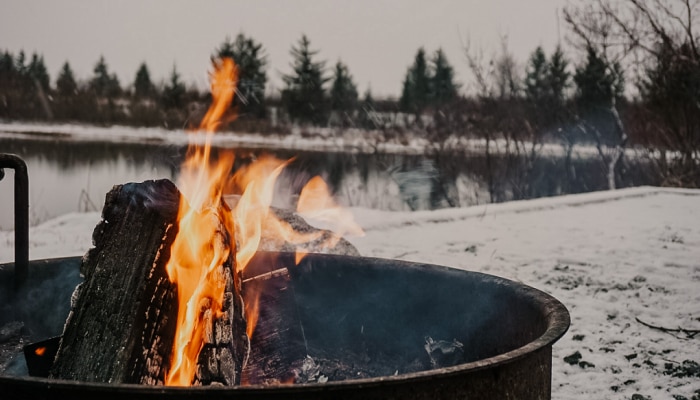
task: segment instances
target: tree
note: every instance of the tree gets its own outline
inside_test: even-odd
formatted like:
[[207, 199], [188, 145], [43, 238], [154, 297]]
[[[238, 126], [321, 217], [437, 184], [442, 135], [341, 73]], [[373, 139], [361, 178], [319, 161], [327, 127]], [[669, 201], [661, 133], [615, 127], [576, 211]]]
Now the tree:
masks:
[[565, 56], [561, 47], [558, 45], [555, 50], [550, 59], [547, 69], [548, 74], [547, 77], [550, 94], [554, 102], [556, 108], [559, 109], [564, 106], [566, 95], [566, 90], [569, 88], [571, 75], [568, 70], [568, 61]]
[[598, 0], [583, 11], [574, 8], [570, 13], [577, 22], [584, 22], [573, 26], [580, 32], [585, 32], [589, 21], [580, 16], [594, 15], [597, 21], [606, 21], [605, 37], [594, 37], [593, 44], [600, 47], [604, 44], [631, 60], [631, 71], [636, 73], [636, 82], [642, 99], [634, 106], [641, 109], [631, 122], [635, 129], [631, 131], [638, 141], [648, 145], [674, 150], [681, 156], [658, 159], [660, 171], [667, 184], [693, 186], [700, 186], [700, 111], [700, 92], [698, 88], [698, 77], [700, 69], [700, 36], [696, 13], [700, 6], [700, 0], [622, 0], [614, 2], [607, 0]]
[[185, 85], [180, 80], [180, 76], [175, 65], [174, 65], [168, 82], [163, 89], [162, 96], [162, 102], [165, 109], [181, 109], [184, 105], [186, 89]]
[[545, 53], [541, 46], [538, 46], [532, 54], [529, 59], [524, 82], [524, 89], [525, 97], [531, 102], [539, 106], [543, 105], [549, 94], [548, 69], [548, 64]]
[[156, 91], [154, 85], [151, 80], [149, 71], [147, 66], [145, 62], [143, 62], [138, 69], [133, 83], [134, 87], [134, 97], [141, 99], [149, 98], [154, 96]]
[[56, 88], [58, 96], [67, 97], [73, 96], [77, 95], [78, 87], [74, 77], [74, 74], [67, 60], [62, 67], [56, 82]]
[[586, 62], [577, 69], [573, 78], [576, 84], [577, 92], [576, 96], [578, 103], [582, 105], [588, 112], [594, 109], [609, 108], [616, 99], [622, 96], [624, 89], [624, 81], [623, 72], [619, 63], [610, 63], [598, 54], [598, 51], [594, 48], [590, 47], [587, 49]]
[[501, 46], [501, 52], [496, 58], [494, 64], [495, 69], [494, 72], [498, 93], [501, 99], [506, 99], [517, 98], [520, 94], [520, 78], [518, 71], [517, 63], [514, 57], [508, 49], [507, 38], [503, 36]]
[[407, 72], [404, 80], [400, 104], [402, 111], [412, 113], [419, 115], [428, 105], [431, 98], [431, 77], [426, 58], [425, 51], [421, 46], [414, 57], [414, 62]]
[[20, 50], [15, 62], [16, 62], [15, 70], [20, 76], [24, 76], [27, 72], [26, 57], [24, 50]]
[[50, 78], [43, 60], [43, 56], [40, 56], [33, 52], [30, 63], [27, 69], [27, 72], [32, 81], [39, 85], [42, 90], [48, 94], [50, 82]]
[[357, 107], [358, 97], [357, 89], [348, 70], [347, 66], [340, 61], [338, 61], [335, 68], [330, 93], [330, 106], [331, 110], [337, 113], [337, 117], [342, 120], [341, 124], [346, 125], [351, 122], [353, 114]]
[[0, 79], [10, 76], [16, 72], [14, 63], [14, 59], [12, 55], [9, 51], [5, 51], [0, 57]]
[[93, 70], [94, 75], [93, 76], [89, 83], [90, 88], [97, 96], [104, 97], [111, 99], [117, 96], [121, 93], [121, 89], [118, 78], [115, 74], [110, 74], [105, 59], [101, 55]]
[[266, 114], [265, 93], [267, 78], [266, 68], [267, 64], [267, 59], [261, 44], [256, 42], [251, 38], [239, 33], [233, 43], [228, 37], [215, 52], [215, 58], [231, 57], [237, 63], [239, 75], [236, 96], [233, 103], [238, 109], [241, 116], [251, 115], [257, 118], [264, 118]]
[[607, 170], [608, 190], [616, 189], [623, 173], [624, 151], [629, 138], [624, 127], [618, 108], [619, 100], [623, 100], [624, 84], [624, 76], [621, 61], [627, 53], [628, 48], [616, 46], [619, 33], [616, 24], [616, 16], [596, 7], [604, 0], [598, 0], [597, 3], [589, 4], [580, 9], [564, 8], [564, 17], [578, 42], [576, 46], [586, 52], [586, 60], [583, 65], [576, 69], [574, 80], [577, 88], [576, 99], [578, 110], [576, 117], [578, 129], [594, 138], [601, 160]]
[[453, 68], [449, 63], [442, 49], [438, 49], [435, 54], [432, 60], [433, 70], [434, 72], [430, 78], [431, 96], [432, 94], [431, 102], [438, 106], [443, 105], [454, 100], [457, 96], [458, 86], [454, 81], [454, 72]]
[[327, 122], [327, 104], [324, 85], [330, 78], [324, 77], [325, 62], [317, 62], [312, 59], [319, 52], [310, 49], [310, 43], [306, 35], [302, 35], [297, 46], [292, 48], [291, 53], [293, 57], [292, 69], [293, 73], [282, 77], [286, 85], [282, 93], [282, 102], [292, 120], [304, 123], [321, 124]]

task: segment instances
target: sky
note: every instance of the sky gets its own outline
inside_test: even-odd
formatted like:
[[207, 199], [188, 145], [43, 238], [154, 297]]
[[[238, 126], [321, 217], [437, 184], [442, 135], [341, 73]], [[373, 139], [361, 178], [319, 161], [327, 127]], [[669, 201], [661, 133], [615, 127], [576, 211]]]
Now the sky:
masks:
[[374, 97], [399, 96], [403, 78], [420, 46], [430, 55], [441, 47], [455, 70], [456, 79], [465, 91], [470, 89], [470, 79], [464, 49], [467, 44], [473, 49], [480, 49], [487, 55], [499, 50], [503, 36], [507, 37], [508, 48], [523, 65], [529, 54], [540, 44], [549, 54], [559, 41], [565, 42], [566, 28], [561, 18], [561, 10], [570, 0], [392, 0], [362, 0], [350, 1], [328, 0], [211, 0], [203, 2], [176, 0], [119, 1], [107, 0], [3, 0], [0, 6], [0, 50], [17, 54], [21, 49], [29, 54], [36, 52], [43, 55], [53, 83], [64, 62], [68, 61], [78, 79], [88, 80], [98, 59], [104, 56], [110, 71], [116, 73], [123, 87], [132, 83], [139, 65], [145, 61], [155, 82], [164, 81], [175, 67], [187, 84], [206, 88], [211, 54], [228, 37], [243, 33], [262, 44], [268, 59], [268, 93], [281, 90], [281, 74], [291, 73], [291, 48], [306, 33], [319, 61], [326, 60], [329, 76], [333, 66], [339, 60], [347, 65], [361, 94], [370, 88]]

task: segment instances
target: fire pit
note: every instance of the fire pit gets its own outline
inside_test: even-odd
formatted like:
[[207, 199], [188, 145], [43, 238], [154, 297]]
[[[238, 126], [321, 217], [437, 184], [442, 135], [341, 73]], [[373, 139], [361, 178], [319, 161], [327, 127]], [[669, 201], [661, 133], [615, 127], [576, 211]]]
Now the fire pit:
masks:
[[[390, 398], [411, 399], [498, 398], [543, 399], [551, 396], [551, 345], [569, 329], [569, 313], [561, 303], [543, 292], [503, 278], [439, 266], [363, 257], [356, 250], [343, 256], [318, 253], [335, 252], [345, 233], [363, 232], [334, 202], [322, 177], [313, 177], [298, 194], [296, 214], [271, 207], [276, 178], [288, 162], [264, 156], [232, 175], [233, 157], [229, 153], [211, 157], [211, 136], [231, 102], [236, 87], [237, 69], [232, 59], [215, 60], [211, 84], [214, 103], [200, 125], [206, 134], [202, 145], [194, 138], [178, 184], [165, 180], [116, 185], [106, 196], [101, 220], [93, 232], [93, 247], [81, 258], [28, 261], [26, 218], [26, 166], [16, 157], [0, 157], [0, 167], [15, 168], [23, 194], [16, 199], [16, 263], [0, 265], [0, 326], [22, 327], [32, 345], [24, 346], [25, 363], [19, 357], [0, 381], [3, 398], [51, 398], [86, 395], [107, 398], [155, 397], [160, 398]], [[338, 230], [324, 231], [299, 223], [297, 214], [311, 213], [340, 225]], [[265, 243], [274, 243], [273, 250], [265, 252]]]
[[[251, 339], [251, 356], [265, 371], [246, 371], [249, 385], [233, 387], [174, 387], [100, 384], [26, 376], [0, 376], [0, 390], [5, 398], [53, 398], [82, 395], [115, 398], [145, 397], [152, 398], [385, 398], [503, 398], [538, 399], [551, 397], [551, 346], [569, 329], [569, 314], [561, 303], [547, 294], [525, 285], [489, 275], [439, 266], [373, 258], [310, 254], [296, 267], [293, 254], [259, 252], [244, 276], [244, 289], [256, 286], [261, 292], [258, 327]], [[81, 279], [78, 272], [81, 257], [30, 261], [27, 283], [13, 295], [14, 264], [0, 265], [0, 300], [3, 305], [1, 325], [12, 319], [22, 321], [32, 334], [31, 340], [42, 340], [61, 333], [73, 288]], [[266, 384], [255, 381], [263, 374], [289, 374], [290, 364], [307, 357], [318, 378], [340, 372], [367, 371], [358, 378], [323, 383], [323, 379], [303, 384]], [[453, 350], [459, 343], [460, 352], [450, 355], [440, 351], [440, 345]]]

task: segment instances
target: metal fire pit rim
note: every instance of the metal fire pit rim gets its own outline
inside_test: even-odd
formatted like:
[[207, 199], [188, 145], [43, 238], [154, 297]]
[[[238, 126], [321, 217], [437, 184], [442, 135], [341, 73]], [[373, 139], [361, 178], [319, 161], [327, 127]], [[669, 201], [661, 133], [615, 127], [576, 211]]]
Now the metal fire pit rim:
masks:
[[[547, 320], [547, 330], [537, 338], [513, 350], [490, 357], [450, 367], [439, 368], [425, 371], [378, 377], [319, 383], [283, 384], [266, 384], [224, 387], [201, 386], [203, 387], [152, 386], [136, 384], [115, 384], [54, 379], [34, 377], [22, 377], [0, 376], [0, 387], [5, 382], [35, 384], [42, 384], [48, 387], [63, 387], [70, 388], [78, 386], [95, 390], [124, 391], [131, 393], [161, 393], [166, 394], [175, 391], [180, 394], [205, 391], [230, 392], [267, 392], [282, 393], [315, 390], [321, 391], [353, 387], [367, 387], [425, 381], [431, 379], [446, 378], [466, 372], [474, 372], [485, 369], [510, 364], [552, 345], [568, 331], [570, 324], [570, 315], [566, 307], [557, 299], [543, 291], [520, 282], [490, 274], [434, 264], [392, 259], [324, 254], [308, 254], [317, 258], [333, 258], [360, 259], [373, 263], [389, 261], [396, 265], [408, 268], [426, 268], [430, 270], [454, 273], [462, 273], [480, 276], [483, 280], [510, 286], [524, 297], [538, 304]], [[31, 260], [29, 264], [71, 259], [77, 261], [83, 256], [53, 258]], [[13, 265], [9, 263], [0, 266]]]

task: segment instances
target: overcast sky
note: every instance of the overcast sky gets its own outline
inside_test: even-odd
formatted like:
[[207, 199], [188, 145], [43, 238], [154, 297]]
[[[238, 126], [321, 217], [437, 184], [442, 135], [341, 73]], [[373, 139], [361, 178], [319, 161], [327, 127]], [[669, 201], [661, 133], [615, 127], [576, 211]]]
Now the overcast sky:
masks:
[[[423, 46], [429, 55], [441, 47], [456, 70], [456, 79], [468, 87], [470, 78], [463, 49], [467, 42], [489, 54], [497, 50], [502, 36], [507, 34], [509, 50], [523, 63], [536, 46], [542, 45], [549, 54], [558, 41], [557, 11], [566, 6], [567, 0], [425, 0], [299, 0], [201, 1], [155, 0], [132, 1], [122, 0], [2, 0], [0, 7], [0, 50], [8, 50], [15, 55], [21, 50], [43, 54], [53, 83], [63, 63], [68, 60], [78, 79], [88, 79], [100, 55], [104, 56], [111, 72], [115, 72], [123, 86], [131, 85], [140, 62], [147, 62], [153, 81], [159, 82], [169, 76], [174, 64], [186, 83], [206, 88], [210, 54], [228, 37], [234, 38], [241, 31], [264, 46], [268, 59], [269, 90], [280, 90], [280, 74], [291, 72], [289, 50], [305, 32], [313, 49], [319, 50], [318, 59], [327, 61], [328, 72], [339, 59], [347, 64], [361, 94], [369, 87], [375, 96], [399, 96], [403, 78], [418, 48]], [[562, 42], [567, 28], [561, 23]]]

